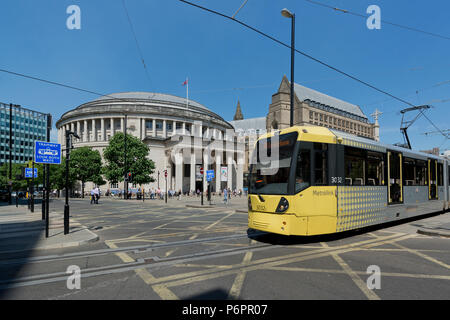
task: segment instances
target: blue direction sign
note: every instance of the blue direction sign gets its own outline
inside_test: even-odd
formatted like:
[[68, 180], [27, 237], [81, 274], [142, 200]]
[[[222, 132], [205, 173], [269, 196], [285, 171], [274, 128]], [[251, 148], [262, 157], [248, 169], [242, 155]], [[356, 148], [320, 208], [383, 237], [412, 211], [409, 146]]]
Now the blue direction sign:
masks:
[[211, 182], [214, 177], [214, 170], [207, 170], [206, 174], [206, 178], [209, 183], [210, 180]]
[[[25, 178], [33, 178], [33, 175], [32, 174], [33, 168], [25, 168]], [[38, 176], [38, 169], [36, 168], [34, 168], [34, 178], [37, 178]]]
[[34, 159], [35, 163], [48, 164], [61, 164], [61, 144], [51, 143], [49, 142], [35, 141], [35, 150]]

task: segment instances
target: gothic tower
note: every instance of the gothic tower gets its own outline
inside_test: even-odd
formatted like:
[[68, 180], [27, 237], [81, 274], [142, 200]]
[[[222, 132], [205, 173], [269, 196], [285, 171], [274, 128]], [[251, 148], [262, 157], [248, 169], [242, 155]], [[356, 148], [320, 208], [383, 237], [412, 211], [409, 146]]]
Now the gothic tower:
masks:
[[236, 112], [233, 119], [234, 121], [238, 120], [242, 120], [244, 119], [241, 109], [239, 100], [238, 99], [237, 109], [236, 107]]

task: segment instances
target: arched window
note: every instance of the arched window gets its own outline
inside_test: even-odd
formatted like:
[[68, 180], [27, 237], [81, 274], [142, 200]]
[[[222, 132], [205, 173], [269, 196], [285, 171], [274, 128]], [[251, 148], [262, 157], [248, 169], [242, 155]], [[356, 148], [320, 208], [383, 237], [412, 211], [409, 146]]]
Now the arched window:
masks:
[[272, 128], [276, 130], [278, 129], [278, 123], [275, 119], [272, 123]]

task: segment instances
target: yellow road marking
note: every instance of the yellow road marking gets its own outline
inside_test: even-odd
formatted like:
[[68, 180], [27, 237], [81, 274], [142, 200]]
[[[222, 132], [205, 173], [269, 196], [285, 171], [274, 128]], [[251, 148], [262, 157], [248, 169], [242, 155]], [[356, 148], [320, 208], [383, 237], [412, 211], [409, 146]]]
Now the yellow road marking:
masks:
[[[163, 300], [178, 300], [178, 297], [169, 289], [163, 285], [155, 285], [151, 287], [157, 295], [158, 294]], [[145, 283], [149, 284], [155, 281], [155, 278], [145, 269], [138, 269], [134, 271]], [[125, 262], [134, 262], [135, 260], [127, 254], [123, 252], [119, 252], [121, 253], [116, 253], [117, 256]], [[105, 244], [111, 248], [118, 248], [114, 242], [109, 241], [105, 241]]]
[[197, 233], [195, 234], [189, 238], [189, 240], [193, 240], [198, 237], [199, 234]]
[[[231, 275], [243, 271], [247, 272], [265, 268], [266, 267], [274, 266], [308, 260], [328, 256], [333, 253], [343, 253], [353, 251], [360, 249], [356, 246], [376, 241], [379, 239], [371, 239], [350, 244], [337, 248], [333, 251], [328, 250], [331, 248], [320, 248], [311, 251], [261, 259], [252, 261], [245, 265], [241, 264], [233, 265], [233, 270], [218, 272], [215, 270], [204, 270], [172, 275], [157, 279], [157, 283], [163, 283], [168, 287], [183, 285], [199, 281]], [[399, 238], [398, 235], [390, 235], [382, 238], [382, 239]]]
[[[246, 274], [245, 270], [237, 274], [233, 284], [229, 292], [229, 297], [233, 299], [238, 299], [240, 295], [244, 281]], [[248, 251], [245, 255], [242, 262], [242, 265], [248, 265], [252, 257], [253, 253], [254, 252]]]
[[[179, 300], [179, 298], [169, 289], [164, 285], [152, 285], [152, 289], [164, 300]], [[141, 277], [141, 278], [146, 284], [151, 285], [155, 280], [154, 276], [149, 273], [146, 269], [138, 269], [134, 271], [136, 272], [136, 274]]]
[[[366, 296], [369, 300], [380, 300], [380, 299], [373, 291], [368, 288], [366, 283], [353, 271], [350, 267], [338, 254], [334, 254], [332, 253], [331, 255], [333, 258], [342, 268], [348, 275], [357, 286]], [[321, 242], [321, 246], [328, 248], [329, 246], [325, 243]]]
[[211, 228], [224, 220], [235, 213], [236, 212], [231, 212], [231, 213], [224, 217], [223, 217], [217, 221], [213, 223], [204, 229], [207, 230]]
[[[344, 274], [347, 272], [343, 270], [329, 269], [306, 268], [296, 267], [268, 267], [264, 270], [282, 271], [303, 272], [327, 273], [338, 274]], [[433, 279], [450, 280], [450, 276], [440, 275], [418, 274], [400, 273], [396, 273], [382, 272], [383, 277], [405, 277], [409, 278], [428, 279]], [[368, 274], [362, 271], [353, 271], [357, 274], [363, 276]]]
[[420, 252], [417, 250], [411, 249], [403, 246], [399, 244], [393, 244], [396, 246], [402, 249], [414, 254], [434, 263], [444, 267], [445, 268], [450, 269], [450, 266], [447, 264], [429, 256]]

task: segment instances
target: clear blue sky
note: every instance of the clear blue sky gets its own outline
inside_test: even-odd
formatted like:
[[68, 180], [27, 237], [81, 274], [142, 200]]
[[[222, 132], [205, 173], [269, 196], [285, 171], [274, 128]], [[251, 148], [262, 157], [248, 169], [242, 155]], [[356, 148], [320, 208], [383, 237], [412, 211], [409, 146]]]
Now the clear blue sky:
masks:
[[[186, 92], [182, 84], [186, 77], [190, 78], [189, 96], [222, 116], [231, 121], [239, 98], [245, 118], [266, 116], [271, 99], [284, 75], [290, 76], [290, 50], [275, 43], [231, 21], [205, 12], [175, 0], [125, 0], [148, 70], [150, 81], [146, 76], [121, 0], [2, 0], [0, 4], [0, 35], [3, 43], [0, 52], [0, 68], [30, 75], [106, 94], [127, 91], [149, 91], [185, 96]], [[402, 29], [381, 23], [381, 30], [369, 30], [364, 19], [317, 6], [302, 0], [248, 0], [246, 6], [238, 13], [237, 18], [285, 42], [290, 43], [290, 20], [282, 17], [279, 11], [285, 7], [296, 13], [296, 47], [309, 54], [414, 104], [431, 103], [435, 108], [427, 112], [428, 117], [441, 129], [450, 129], [450, 79], [449, 40]], [[388, 143], [402, 142], [399, 130], [401, 118], [399, 111], [407, 106], [381, 94], [297, 54], [296, 59], [295, 79], [297, 83], [361, 106], [367, 116], [377, 108], [384, 113], [380, 119], [382, 141]], [[404, 0], [389, 1], [373, 0], [317, 0], [327, 4], [364, 14], [369, 5], [374, 4], [380, 6], [382, 19], [450, 37], [450, 26], [448, 18], [450, 3], [444, 0], [431, 2]], [[65, 112], [91, 100], [97, 96], [0, 73], [0, 102], [17, 104], [44, 112], [52, 113], [56, 120]], [[436, 130], [427, 120], [422, 117], [409, 129], [414, 149], [426, 149], [437, 146], [443, 149], [450, 148], [450, 142], [439, 135], [424, 136], [423, 132]], [[191, 0], [195, 3], [231, 15], [237, 10], [244, 0], [211, 1]], [[67, 30], [67, 6], [77, 4], [81, 9], [81, 30]]]

